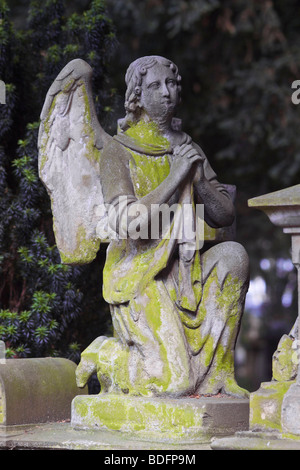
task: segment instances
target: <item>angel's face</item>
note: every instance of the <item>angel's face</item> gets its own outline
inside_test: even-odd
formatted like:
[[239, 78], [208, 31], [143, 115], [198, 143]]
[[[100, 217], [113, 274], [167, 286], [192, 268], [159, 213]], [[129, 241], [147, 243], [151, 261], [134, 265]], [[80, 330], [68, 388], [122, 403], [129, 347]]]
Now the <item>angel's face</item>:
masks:
[[176, 77], [171, 68], [163, 64], [157, 63], [154, 66], [148, 69], [146, 74], [143, 78], [141, 89], [141, 93], [140, 104], [144, 110], [153, 121], [157, 121], [168, 120], [173, 117], [179, 102], [179, 89]]

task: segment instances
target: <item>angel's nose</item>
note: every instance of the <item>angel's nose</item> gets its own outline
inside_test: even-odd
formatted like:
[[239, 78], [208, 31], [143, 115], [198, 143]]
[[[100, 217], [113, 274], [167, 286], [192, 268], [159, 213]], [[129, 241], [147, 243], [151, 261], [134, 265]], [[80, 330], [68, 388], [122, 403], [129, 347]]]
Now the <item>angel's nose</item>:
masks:
[[162, 93], [164, 97], [169, 97], [170, 95], [168, 87], [166, 83], [163, 83], [163, 86]]

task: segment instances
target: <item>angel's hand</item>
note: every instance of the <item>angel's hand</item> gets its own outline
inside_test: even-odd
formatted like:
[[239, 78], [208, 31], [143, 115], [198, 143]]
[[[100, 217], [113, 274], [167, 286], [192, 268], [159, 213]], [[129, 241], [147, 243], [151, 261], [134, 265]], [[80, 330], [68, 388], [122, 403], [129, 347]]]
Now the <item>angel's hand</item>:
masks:
[[172, 162], [170, 172], [173, 178], [174, 178], [180, 182], [185, 178], [194, 164], [198, 163], [197, 167], [199, 167], [199, 177], [203, 177], [204, 173], [203, 168], [203, 163], [205, 158], [204, 154], [200, 155], [198, 151], [190, 144], [183, 144], [183, 145], [175, 147], [174, 152], [174, 158]]

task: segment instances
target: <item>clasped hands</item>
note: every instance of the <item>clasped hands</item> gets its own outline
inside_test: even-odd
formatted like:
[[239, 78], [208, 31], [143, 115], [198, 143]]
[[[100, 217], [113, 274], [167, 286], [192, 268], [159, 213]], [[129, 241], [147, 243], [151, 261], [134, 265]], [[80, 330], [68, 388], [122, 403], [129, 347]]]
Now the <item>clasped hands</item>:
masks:
[[174, 148], [173, 159], [171, 166], [171, 172], [176, 179], [178, 178], [182, 181], [187, 175], [192, 167], [195, 163], [199, 163], [199, 165], [195, 166], [195, 174], [197, 172], [197, 180], [200, 180], [204, 178], [203, 164], [205, 160], [205, 155], [198, 150], [190, 144], [181, 144], [183, 145], [178, 145]]

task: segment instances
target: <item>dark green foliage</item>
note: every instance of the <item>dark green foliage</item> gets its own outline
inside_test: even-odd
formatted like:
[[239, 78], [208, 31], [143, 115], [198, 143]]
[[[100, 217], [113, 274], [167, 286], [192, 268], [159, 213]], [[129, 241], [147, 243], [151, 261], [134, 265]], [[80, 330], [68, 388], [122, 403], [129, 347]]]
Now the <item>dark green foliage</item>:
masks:
[[6, 82], [6, 104], [0, 106], [0, 338], [6, 342], [8, 356], [18, 357], [54, 355], [61, 354], [78, 361], [80, 349], [91, 341], [89, 328], [85, 336], [81, 327], [78, 331], [75, 326], [90, 320], [95, 334], [105, 332], [108, 327], [107, 307], [103, 306], [101, 291], [101, 275], [104, 253], [88, 267], [72, 267], [61, 264], [52, 229], [52, 218], [49, 198], [38, 176], [37, 134], [39, 125], [38, 121], [47, 90], [56, 76], [66, 63], [76, 57], [84, 58], [94, 69], [95, 100], [98, 113], [105, 120], [105, 101], [109, 88], [107, 82], [107, 64], [114, 47], [114, 36], [111, 24], [105, 13], [102, 0], [91, 1], [90, 9], [81, 14], [75, 13], [66, 17], [63, 0], [33, 0], [30, 5], [28, 28], [15, 32], [8, 19], [8, 8], [4, 1], [0, 0], [0, 78]]

